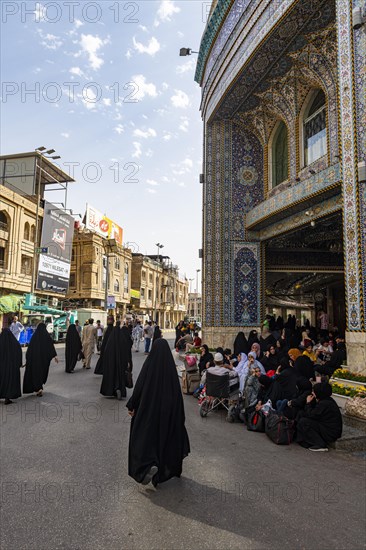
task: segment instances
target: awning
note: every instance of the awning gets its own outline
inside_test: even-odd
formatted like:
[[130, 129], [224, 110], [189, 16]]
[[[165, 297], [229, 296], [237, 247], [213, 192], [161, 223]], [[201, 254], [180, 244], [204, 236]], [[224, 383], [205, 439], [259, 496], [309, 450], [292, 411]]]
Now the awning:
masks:
[[11, 313], [21, 311], [23, 311], [24, 297], [23, 295], [10, 294], [0, 297], [0, 313]]
[[130, 297], [133, 298], [140, 299], [140, 291], [132, 289], [130, 291]]

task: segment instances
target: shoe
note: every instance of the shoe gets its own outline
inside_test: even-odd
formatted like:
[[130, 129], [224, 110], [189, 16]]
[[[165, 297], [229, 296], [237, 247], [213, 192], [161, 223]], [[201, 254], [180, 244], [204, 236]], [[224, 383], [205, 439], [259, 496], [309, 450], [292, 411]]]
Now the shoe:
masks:
[[158, 467], [156, 466], [152, 466], [149, 471], [144, 478], [141, 483], [143, 485], [148, 485], [152, 480], [155, 475], [158, 471]]
[[8, 405], [13, 403], [13, 401], [12, 400], [7, 398], [6, 400], [5, 398], [5, 405]]
[[40, 390], [36, 393], [37, 397], [42, 397], [43, 395], [43, 390]]
[[86, 370], [91, 369], [91, 367], [89, 366], [84, 368], [86, 368]]
[[320, 452], [328, 452], [328, 448], [326, 447], [322, 447], [312, 446], [314, 447], [309, 447], [309, 451]]

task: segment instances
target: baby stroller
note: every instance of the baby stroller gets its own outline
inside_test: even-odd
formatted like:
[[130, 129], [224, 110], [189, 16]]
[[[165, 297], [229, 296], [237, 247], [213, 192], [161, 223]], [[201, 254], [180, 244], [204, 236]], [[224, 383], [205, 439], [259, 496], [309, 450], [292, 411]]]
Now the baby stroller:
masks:
[[228, 411], [233, 401], [236, 402], [240, 399], [239, 384], [240, 383], [230, 386], [230, 379], [229, 374], [220, 376], [207, 372], [206, 377], [206, 395], [202, 400], [200, 406], [200, 414], [204, 419], [211, 411], [216, 410], [221, 405]]

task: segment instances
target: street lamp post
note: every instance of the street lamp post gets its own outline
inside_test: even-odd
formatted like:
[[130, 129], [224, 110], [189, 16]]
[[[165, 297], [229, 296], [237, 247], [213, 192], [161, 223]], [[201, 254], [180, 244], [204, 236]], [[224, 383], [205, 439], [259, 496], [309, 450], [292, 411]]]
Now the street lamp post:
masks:
[[36, 248], [39, 247], [38, 237], [39, 229], [39, 209], [41, 194], [42, 170], [42, 161], [43, 157], [48, 158], [55, 160], [61, 158], [60, 156], [50, 156], [46, 157], [46, 154], [50, 155], [56, 152], [53, 148], [46, 150], [46, 147], [42, 146], [34, 150], [40, 155], [39, 164], [39, 175], [37, 185], [37, 191], [36, 198], [37, 196], [36, 212], [35, 235], [33, 257], [33, 262], [31, 278], [31, 286], [30, 293], [32, 294], [35, 292], [37, 263], [36, 258]]
[[105, 311], [109, 312], [108, 311], [108, 293], [109, 273], [110, 272], [109, 265], [110, 255], [118, 251], [118, 248], [117, 243], [115, 239], [106, 239], [104, 245], [105, 252], [106, 256], [106, 273], [105, 296]]

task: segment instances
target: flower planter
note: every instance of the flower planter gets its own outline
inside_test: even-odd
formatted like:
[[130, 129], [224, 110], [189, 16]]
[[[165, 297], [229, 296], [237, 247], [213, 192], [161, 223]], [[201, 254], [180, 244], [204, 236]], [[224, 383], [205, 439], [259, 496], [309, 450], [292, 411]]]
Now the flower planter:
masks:
[[346, 386], [355, 388], [366, 391], [366, 383], [362, 382], [357, 382], [353, 380], [343, 379], [344, 378], [339, 378], [333, 377], [335, 378], [331, 378], [331, 381], [335, 381]]

